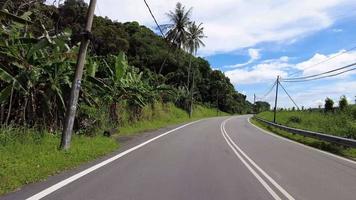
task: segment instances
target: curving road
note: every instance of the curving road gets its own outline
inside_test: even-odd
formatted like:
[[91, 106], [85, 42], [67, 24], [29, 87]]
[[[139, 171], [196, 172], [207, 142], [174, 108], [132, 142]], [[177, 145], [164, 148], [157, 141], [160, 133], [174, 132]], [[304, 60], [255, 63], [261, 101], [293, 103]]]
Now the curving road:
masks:
[[89, 166], [83, 166], [79, 169], [52, 177], [48, 180], [40, 183], [29, 185], [19, 191], [5, 196], [0, 199], [70, 199], [130, 200], [189, 200], [249, 200], [283, 199], [338, 200], [356, 200], [356, 163], [339, 157], [304, 146], [265, 132], [255, 127], [248, 122], [249, 116], [238, 116], [206, 119], [180, 127], [174, 127], [171, 131], [161, 130], [150, 134], [130, 146], [126, 147], [110, 157], [97, 161]]

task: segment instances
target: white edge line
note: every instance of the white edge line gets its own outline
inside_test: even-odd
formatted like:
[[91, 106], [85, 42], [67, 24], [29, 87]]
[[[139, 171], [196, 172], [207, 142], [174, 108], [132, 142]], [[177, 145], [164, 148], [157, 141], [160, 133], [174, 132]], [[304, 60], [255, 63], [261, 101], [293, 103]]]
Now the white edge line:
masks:
[[144, 142], [136, 146], [118, 154], [112, 157], [93, 166], [68, 178], [59, 182], [56, 184], [46, 189], [45, 189], [38, 193], [26, 199], [27, 200], [38, 200], [48, 195], [61, 188], [78, 179], [112, 162], [125, 155], [129, 154], [129, 153], [138, 149], [153, 141], [158, 139], [168, 134], [178, 130], [192, 124], [202, 121], [203, 120], [199, 120], [197, 121], [191, 122], [166, 132], [162, 134]]
[[[223, 130], [228, 138], [231, 142], [234, 147], [252, 164], [256, 169], [272, 183], [287, 199], [292, 200], [296, 200], [281, 186], [271, 177], [261, 168], [240, 148], [232, 139], [228, 134], [225, 128], [225, 124], [224, 122], [223, 129]], [[226, 122], [229, 121], [228, 119]]]
[[273, 136], [275, 137], [289, 142], [295, 144], [305, 147], [305, 148], [313, 150], [327, 155], [331, 156], [335, 158], [341, 159], [341, 160], [349, 162], [356, 165], [356, 161], [354, 161], [350, 159], [333, 154], [329, 152], [324, 151], [310, 146], [303, 144], [287, 138], [281, 136], [269, 131], [265, 130], [250, 122], [250, 118], [247, 118], [247, 121], [253, 126], [263, 132]]
[[272, 196], [273, 198], [277, 200], [281, 200], [281, 199], [275, 192], [261, 177], [246, 161], [236, 150], [232, 145], [225, 135], [224, 131], [223, 130], [223, 124], [228, 120], [224, 120], [226, 121], [223, 121], [220, 127], [221, 128], [221, 132], [223, 136], [227, 143], [233, 151], [235, 154], [246, 167], [256, 178], [265, 188]]

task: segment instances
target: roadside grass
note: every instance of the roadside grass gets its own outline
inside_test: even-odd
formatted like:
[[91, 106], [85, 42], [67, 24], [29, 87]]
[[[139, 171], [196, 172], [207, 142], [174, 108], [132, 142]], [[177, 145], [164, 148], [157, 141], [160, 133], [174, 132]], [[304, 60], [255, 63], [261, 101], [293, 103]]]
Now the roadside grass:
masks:
[[[115, 137], [136, 135], [143, 132], [160, 128], [170, 125], [192, 121], [203, 118], [216, 116], [216, 109], [209, 108], [199, 105], [195, 107], [193, 118], [190, 119], [187, 113], [172, 104], [158, 104], [153, 107], [146, 107], [142, 113], [141, 119], [131, 123], [128, 118], [119, 128], [120, 132], [111, 138], [101, 136], [103, 131], [101, 128], [95, 129], [95, 134], [89, 134], [91, 137], [83, 135], [73, 135], [71, 147], [69, 151], [60, 151], [58, 148], [60, 141], [60, 133], [53, 134], [46, 131], [17, 127], [0, 128], [0, 195], [13, 191], [26, 184], [35, 182], [46, 179], [48, 176], [56, 174], [64, 170], [70, 169], [89, 161], [105, 155], [119, 148], [119, 145]], [[220, 112], [220, 116], [229, 114]]]
[[0, 134], [0, 189], [0, 195], [14, 190], [26, 184], [42, 180], [49, 176], [64, 170], [72, 168], [80, 164], [94, 159], [104, 155], [118, 148], [118, 143], [113, 139], [100, 136], [93, 137], [79, 136], [77, 135], [73, 136], [72, 145], [70, 151], [61, 151], [57, 149], [60, 141], [60, 134], [55, 135], [45, 132], [39, 132], [33, 129], [15, 128], [2, 128]]
[[[193, 114], [192, 118], [190, 118], [187, 112], [174, 106], [174, 104], [165, 104], [167, 105], [160, 104], [156, 104], [154, 109], [148, 109], [144, 110], [141, 120], [132, 123], [128, 122], [123, 125], [123, 126], [119, 128], [119, 133], [115, 136], [129, 136], [141, 133], [142, 132], [153, 130], [171, 125], [198, 120], [199, 119], [210, 117], [216, 117], [217, 113], [216, 109], [210, 108], [205, 107], [200, 105], [196, 105]], [[220, 111], [218, 116], [227, 116], [228, 114]]]
[[[325, 113], [321, 111], [281, 111], [277, 112], [276, 122], [280, 124], [295, 128], [314, 131], [348, 138], [352, 138], [356, 139], [356, 106], [351, 106], [348, 110], [343, 112], [339, 111], [335, 111], [330, 113]], [[268, 111], [260, 113], [256, 116], [265, 119], [269, 121], [273, 121], [273, 112]]]
[[292, 140], [312, 147], [325, 151], [345, 157], [354, 160], [356, 160], [356, 148], [345, 147], [316, 139], [295, 134], [273, 127], [264, 124], [252, 118], [250, 119], [251, 123], [265, 130], [269, 131], [278, 135]]

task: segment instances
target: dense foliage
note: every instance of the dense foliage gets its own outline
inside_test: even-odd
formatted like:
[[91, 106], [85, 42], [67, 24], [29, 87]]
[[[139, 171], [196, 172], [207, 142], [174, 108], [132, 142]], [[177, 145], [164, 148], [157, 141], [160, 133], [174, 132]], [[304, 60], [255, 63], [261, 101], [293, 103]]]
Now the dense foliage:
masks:
[[[122, 117], [120, 113], [124, 110], [130, 110], [130, 120], [137, 120], [144, 106], [153, 105], [155, 101], [166, 102], [172, 102], [188, 111], [189, 95], [193, 95], [196, 102], [213, 107], [217, 106], [220, 110], [230, 113], [246, 113], [251, 111], [251, 104], [246, 100], [246, 96], [236, 92], [229, 79], [220, 71], [212, 70], [208, 62], [202, 58], [196, 57], [178, 48], [173, 48], [172, 44], [149, 29], [134, 22], [122, 23], [105, 18], [95, 16], [93, 24], [93, 35], [90, 46], [88, 59], [85, 68], [80, 99], [80, 106], [76, 128], [82, 128], [106, 124], [105, 120], [100, 120], [101, 115], [109, 114], [110, 124], [120, 123]], [[3, 124], [45, 125], [52, 130], [61, 128], [65, 112], [75, 65], [78, 46], [85, 21], [87, 5], [83, 0], [68, 0], [58, 6], [44, 4], [42, 0], [32, 1], [6, 1], [0, 4], [1, 9], [0, 46], [0, 94], [1, 112], [0, 119]], [[191, 71], [194, 76], [194, 91], [189, 92], [190, 88], [187, 84], [189, 66], [194, 66]], [[161, 70], [162, 63], [166, 64]]]
[[271, 108], [270, 104], [268, 102], [258, 101], [256, 103], [255, 101], [254, 112], [258, 113], [266, 111], [269, 111]]

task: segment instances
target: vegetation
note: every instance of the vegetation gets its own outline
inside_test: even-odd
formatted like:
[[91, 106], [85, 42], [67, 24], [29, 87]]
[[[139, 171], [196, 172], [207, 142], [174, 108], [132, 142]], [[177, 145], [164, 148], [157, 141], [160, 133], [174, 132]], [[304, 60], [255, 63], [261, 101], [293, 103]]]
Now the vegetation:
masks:
[[256, 102], [255, 103], [254, 108], [254, 112], [257, 113], [263, 112], [265, 111], [269, 111], [271, 106], [270, 105], [268, 102], [258, 101]]
[[356, 160], [356, 148], [349, 148], [334, 144], [316, 139], [302, 136], [300, 135], [290, 133], [274, 127], [269, 126], [257, 121], [257, 120], [252, 119], [251, 122], [256, 125], [268, 131], [270, 131], [276, 134], [281, 136], [298, 142], [315, 148], [330, 152], [339, 155], [355, 160]]
[[[167, 39], [158, 36], [149, 29], [134, 22], [121, 23], [113, 21], [107, 18], [95, 17], [93, 29], [93, 37], [90, 47], [89, 57], [82, 83], [79, 109], [84, 108], [80, 112], [75, 123], [75, 130], [79, 131], [100, 125], [95, 118], [90, 117], [92, 110], [103, 110], [107, 111], [111, 124], [118, 127], [121, 123], [119, 114], [120, 106], [128, 109], [132, 120], [137, 120], [144, 106], [152, 104], [156, 101], [166, 103], [171, 102], [189, 113], [193, 101], [208, 106], [215, 106], [226, 113], [246, 113], [251, 111], [251, 104], [246, 101], [246, 96], [235, 91], [229, 79], [220, 71], [212, 70], [208, 62], [201, 58], [197, 58], [193, 56], [202, 43], [203, 33], [202, 27], [190, 22], [189, 17], [191, 10], [185, 11], [185, 7], [178, 3], [175, 11], [169, 14], [173, 24], [167, 26]], [[0, 28], [0, 36], [5, 39], [0, 44], [1, 59], [0, 74], [0, 97], [1, 109], [0, 124], [11, 124], [22, 125], [30, 127], [41, 126], [47, 127], [51, 133], [62, 128], [71, 82], [74, 72], [73, 67], [76, 61], [76, 56], [87, 6], [82, 0], [67, 0], [58, 7], [45, 5], [40, 0], [31, 2], [21, 1], [8, 1], [1, 5], [4, 14], [0, 21], [5, 25]], [[175, 48], [171, 45], [188, 49], [190, 53], [186, 53], [183, 49]], [[173, 33], [178, 35], [171, 40], [168, 36]], [[164, 60], [166, 66], [162, 71], [160, 67]], [[189, 78], [191, 70], [195, 78]], [[20, 23], [18, 19], [25, 20]]]
[[348, 103], [347, 99], [345, 95], [343, 95], [340, 99], [339, 103], [339, 107], [341, 111], [346, 111], [348, 108]]
[[329, 112], [333, 111], [334, 107], [334, 101], [332, 99], [328, 98], [326, 98], [324, 108], [325, 108], [325, 112]]
[[[349, 106], [346, 110], [336, 109], [332, 112], [325, 112], [322, 110], [296, 111], [281, 111], [277, 112], [277, 123], [285, 125], [291, 127], [314, 131], [343, 137], [356, 139], [356, 106]], [[273, 121], [273, 112], [268, 111], [257, 114], [257, 116], [270, 121]]]
[[44, 179], [49, 175], [51, 175], [63, 170], [68, 169], [108, 153], [118, 148], [118, 144], [115, 140], [105, 137], [96, 137], [74, 136], [72, 143], [73, 145], [71, 149], [67, 151], [62, 151], [58, 150], [58, 145], [60, 141], [59, 134], [53, 134], [46, 131], [40, 131], [33, 129], [8, 127], [6, 128], [2, 128], [0, 134], [0, 153], [1, 157], [0, 162], [0, 195], [11, 191], [25, 184]]

